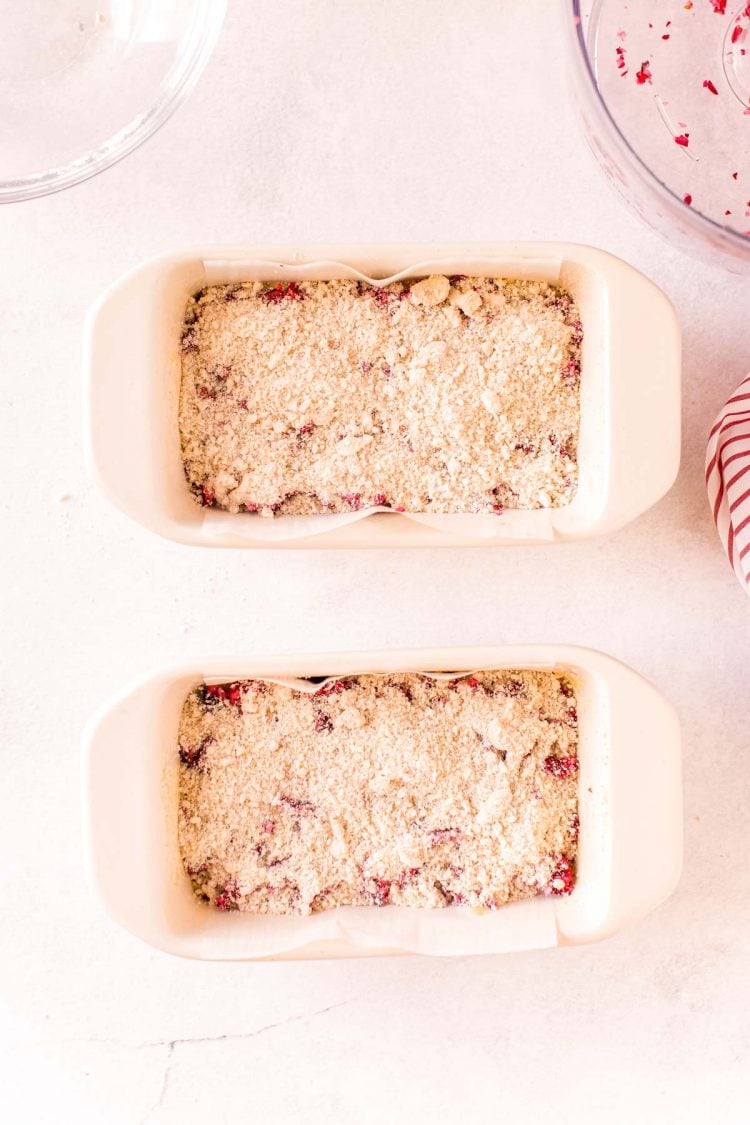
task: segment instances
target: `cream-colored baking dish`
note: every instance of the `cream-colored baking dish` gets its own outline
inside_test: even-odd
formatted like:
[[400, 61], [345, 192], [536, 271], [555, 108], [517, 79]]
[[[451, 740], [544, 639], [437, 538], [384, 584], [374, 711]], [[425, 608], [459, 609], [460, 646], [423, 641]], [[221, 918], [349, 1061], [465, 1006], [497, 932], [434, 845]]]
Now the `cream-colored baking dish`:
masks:
[[[478, 245], [327, 246], [230, 246], [173, 253], [148, 261], [111, 287], [91, 309], [86, 322], [84, 356], [86, 374], [89, 459], [97, 482], [113, 503], [142, 525], [168, 538], [191, 545], [262, 547], [370, 547], [457, 546], [577, 541], [617, 529], [650, 507], [672, 486], [680, 463], [680, 331], [672, 305], [656, 286], [633, 268], [601, 250], [563, 243], [490, 243]], [[268, 519], [199, 508], [189, 491], [182, 467], [177, 415], [181, 369], [180, 340], [187, 297], [206, 285], [251, 280], [289, 280], [357, 277], [376, 285], [435, 272], [547, 280], [565, 285], [577, 298], [584, 328], [581, 383], [580, 484], [568, 507], [494, 515], [417, 515], [377, 512]]]
[[[319, 958], [417, 952], [439, 954], [488, 953], [586, 942], [603, 938], [643, 916], [669, 896], [678, 881], [682, 854], [681, 739], [675, 711], [653, 687], [628, 667], [601, 653], [571, 646], [537, 645], [310, 655], [222, 658], [158, 672], [129, 687], [92, 718], [85, 737], [83, 775], [86, 848], [93, 886], [111, 917], [142, 939], [170, 953], [201, 959]], [[498, 668], [552, 669], [566, 672], [576, 685], [579, 722], [579, 854], [576, 886], [570, 898], [538, 898], [480, 916], [462, 908], [416, 910], [400, 907], [348, 907], [306, 917], [269, 917], [214, 911], [196, 900], [180, 862], [177, 835], [178, 799], [177, 729], [184, 697], [199, 681], [222, 682], [244, 677], [277, 680], [397, 671], [464, 672]]]

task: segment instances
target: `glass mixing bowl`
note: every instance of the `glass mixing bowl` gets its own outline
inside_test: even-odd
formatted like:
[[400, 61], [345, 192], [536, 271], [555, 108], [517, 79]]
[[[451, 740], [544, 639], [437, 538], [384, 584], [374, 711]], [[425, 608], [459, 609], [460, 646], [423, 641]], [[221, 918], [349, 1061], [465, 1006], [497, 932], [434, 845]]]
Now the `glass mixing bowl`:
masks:
[[745, 0], [565, 0], [576, 94], [588, 142], [610, 180], [640, 217], [672, 242], [699, 257], [721, 263], [736, 273], [750, 273], [750, 4]]
[[94, 175], [132, 151], [160, 127], [190, 92], [209, 58], [223, 21], [227, 0], [0, 0], [0, 202], [11, 202], [58, 191]]

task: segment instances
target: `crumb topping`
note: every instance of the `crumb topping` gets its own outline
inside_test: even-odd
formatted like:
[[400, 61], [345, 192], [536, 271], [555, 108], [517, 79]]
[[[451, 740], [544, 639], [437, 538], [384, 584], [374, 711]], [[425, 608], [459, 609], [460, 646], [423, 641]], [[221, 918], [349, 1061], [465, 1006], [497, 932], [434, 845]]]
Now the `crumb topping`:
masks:
[[542, 893], [565, 896], [573, 889], [578, 823], [578, 724], [574, 688], [564, 676], [549, 672], [493, 671], [442, 681], [422, 675], [361, 676], [326, 682], [313, 694], [256, 680], [197, 687], [184, 703], [179, 730], [180, 782], [179, 841], [183, 863], [197, 895], [219, 909], [268, 914], [308, 914], [341, 905], [468, 906], [487, 910]]
[[188, 301], [183, 337], [179, 426], [186, 477], [195, 496], [205, 506], [264, 515], [339, 512], [379, 506], [410, 512], [459, 513], [559, 507], [571, 502], [577, 486], [581, 321], [573, 298], [564, 290], [548, 283], [440, 275], [380, 288], [350, 280], [254, 283], [206, 288]]

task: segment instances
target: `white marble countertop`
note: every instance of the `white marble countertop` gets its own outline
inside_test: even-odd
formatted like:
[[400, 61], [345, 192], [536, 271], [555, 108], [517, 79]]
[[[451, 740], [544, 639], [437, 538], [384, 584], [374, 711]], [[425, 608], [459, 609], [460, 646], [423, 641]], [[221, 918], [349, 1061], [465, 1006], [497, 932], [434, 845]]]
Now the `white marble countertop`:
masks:
[[[188, 104], [144, 147], [96, 179], [60, 195], [0, 210], [3, 582], [2, 761], [1, 1082], [7, 1122], [131, 1123], [494, 1120], [580, 1122], [747, 1121], [750, 902], [747, 851], [750, 781], [747, 603], [724, 560], [710, 519], [702, 482], [705, 437], [717, 408], [749, 367], [750, 284], [690, 260], [645, 229], [608, 188], [586, 147], [568, 96], [559, 24], [550, 0], [286, 1], [278, 5], [234, 1], [216, 54]], [[78, 741], [92, 708], [139, 671], [209, 650], [252, 652], [546, 640], [602, 647], [648, 675], [680, 709], [685, 735], [686, 859], [683, 881], [671, 900], [642, 923], [601, 945], [495, 958], [219, 965], [182, 962], [147, 948], [103, 918], [82, 881]], [[82, 314], [104, 286], [149, 254], [195, 242], [502, 238], [585, 240], [619, 254], [649, 274], [676, 302], [685, 333], [684, 462], [677, 486], [654, 510], [608, 541], [556, 549], [264, 554], [191, 550], [161, 541], [128, 521], [96, 494], [82, 467], [80, 357]]]

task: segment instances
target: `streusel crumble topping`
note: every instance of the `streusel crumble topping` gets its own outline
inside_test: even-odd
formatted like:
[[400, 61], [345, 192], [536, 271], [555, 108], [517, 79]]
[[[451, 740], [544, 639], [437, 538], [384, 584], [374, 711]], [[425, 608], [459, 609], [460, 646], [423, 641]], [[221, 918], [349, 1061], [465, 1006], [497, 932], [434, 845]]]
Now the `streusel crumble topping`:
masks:
[[436, 276], [381, 288], [350, 280], [254, 283], [206, 288], [189, 300], [183, 336], [179, 424], [186, 477], [199, 503], [235, 512], [306, 514], [385, 506], [399, 511], [446, 513], [559, 507], [570, 502], [577, 488], [581, 323], [574, 299], [564, 290], [548, 283], [482, 278]]
[[578, 729], [574, 688], [564, 676], [547, 672], [495, 671], [445, 681], [414, 674], [354, 677], [326, 682], [313, 694], [256, 680], [197, 687], [185, 701], [179, 731], [180, 779], [179, 839], [183, 863], [197, 895], [219, 909], [269, 914], [308, 914], [341, 905], [469, 906], [488, 909], [541, 893], [563, 895], [572, 891], [578, 831]]

